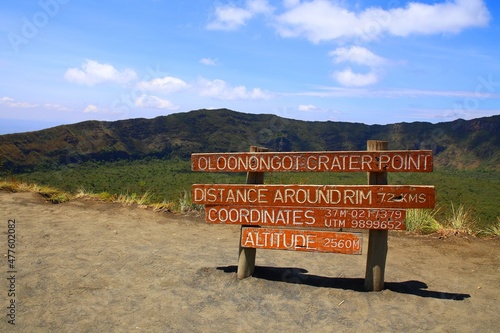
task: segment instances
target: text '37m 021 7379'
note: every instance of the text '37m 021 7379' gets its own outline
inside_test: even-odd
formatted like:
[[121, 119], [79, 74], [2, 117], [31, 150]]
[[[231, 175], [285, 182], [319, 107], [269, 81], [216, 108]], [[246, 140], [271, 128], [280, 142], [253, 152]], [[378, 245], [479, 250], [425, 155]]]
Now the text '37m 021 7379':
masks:
[[[382, 290], [383, 286], [388, 230], [405, 230], [406, 208], [433, 208], [435, 204], [435, 191], [433, 186], [401, 185], [387, 185], [387, 172], [431, 172], [433, 168], [432, 151], [387, 151], [387, 142], [377, 141], [368, 141], [368, 150], [357, 152], [268, 152], [265, 148], [251, 147], [251, 152], [192, 154], [192, 171], [211, 172], [247, 172], [247, 184], [193, 184], [192, 189], [192, 203], [205, 205], [206, 221], [212, 224], [241, 224], [240, 253], [237, 276], [244, 279], [254, 272], [256, 249], [272, 249], [350, 254], [362, 254], [362, 233], [343, 232], [344, 228], [369, 230], [369, 246], [365, 282], [366, 290]], [[264, 172], [368, 172], [368, 185], [300, 185], [294, 184], [272, 185], [264, 184]]]

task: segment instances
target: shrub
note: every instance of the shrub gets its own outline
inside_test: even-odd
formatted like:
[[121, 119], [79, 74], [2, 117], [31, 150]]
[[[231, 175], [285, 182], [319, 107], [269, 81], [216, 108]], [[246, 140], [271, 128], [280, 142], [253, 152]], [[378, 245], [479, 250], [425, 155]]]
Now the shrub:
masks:
[[186, 213], [194, 211], [200, 211], [202, 210], [204, 206], [203, 205], [193, 204], [192, 201], [191, 197], [188, 192], [185, 189], [183, 193], [180, 197], [178, 202], [179, 202], [178, 210], [182, 213]]
[[497, 217], [497, 219], [496, 223], [486, 228], [486, 230], [482, 233], [489, 236], [500, 236], [500, 217]]
[[51, 202], [57, 204], [66, 202], [71, 200], [73, 198], [72, 197], [69, 193], [62, 191], [49, 187], [44, 186], [35, 191], [42, 195], [43, 197], [47, 199]]
[[466, 208], [462, 203], [457, 207], [451, 202], [451, 213], [448, 217], [446, 221], [446, 227], [454, 231], [459, 233], [463, 233], [472, 234], [475, 228], [478, 223], [478, 219], [476, 215], [471, 208]]
[[442, 228], [442, 226], [435, 218], [435, 217], [439, 210], [439, 207], [434, 209], [408, 209], [406, 217], [406, 229], [411, 232], [416, 232], [424, 234], [434, 233]]
[[150, 204], [151, 198], [150, 192], [148, 191], [147, 191], [143, 194], [132, 193], [130, 194], [121, 194], [113, 201], [120, 203], [128, 205], [135, 204], [142, 205], [146, 205]]

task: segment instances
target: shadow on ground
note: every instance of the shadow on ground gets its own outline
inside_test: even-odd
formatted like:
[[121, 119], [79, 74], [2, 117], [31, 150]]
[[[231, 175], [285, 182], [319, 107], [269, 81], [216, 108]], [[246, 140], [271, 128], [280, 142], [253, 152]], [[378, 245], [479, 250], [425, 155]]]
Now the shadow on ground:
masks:
[[[261, 266], [256, 266], [253, 277], [266, 280], [279, 282], [308, 285], [316, 287], [333, 288], [347, 290], [351, 290], [359, 292], [367, 292], [364, 288], [364, 279], [360, 278], [332, 277], [326, 277], [308, 274], [308, 270], [301, 268], [288, 267], [284, 268]], [[470, 294], [451, 293], [427, 290], [428, 286], [424, 282], [412, 280], [401, 282], [385, 282], [385, 289], [395, 292], [404, 294], [408, 294], [426, 298], [432, 298], [450, 300], [463, 300], [470, 297]], [[226, 266], [224, 267], [217, 267], [218, 270], [222, 270], [226, 273], [236, 273], [238, 266]]]

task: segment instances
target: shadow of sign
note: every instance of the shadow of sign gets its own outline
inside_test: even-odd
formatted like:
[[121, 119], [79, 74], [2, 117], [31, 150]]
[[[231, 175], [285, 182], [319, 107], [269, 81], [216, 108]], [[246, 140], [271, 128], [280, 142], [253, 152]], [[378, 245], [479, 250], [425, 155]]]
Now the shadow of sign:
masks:
[[[256, 266], [252, 277], [272, 281], [296, 284], [302, 284], [317, 287], [332, 288], [362, 292], [366, 292], [363, 278], [329, 277], [308, 274], [307, 270], [302, 268], [288, 267], [276, 268], [278, 267]], [[471, 297], [470, 294], [466, 294], [443, 292], [428, 290], [427, 284], [420, 281], [410, 280], [412, 281], [394, 282], [385, 282], [385, 287], [384, 289], [399, 293], [413, 295], [426, 298], [430, 298], [460, 301]], [[238, 266], [225, 266], [216, 268], [227, 273], [236, 273]]]

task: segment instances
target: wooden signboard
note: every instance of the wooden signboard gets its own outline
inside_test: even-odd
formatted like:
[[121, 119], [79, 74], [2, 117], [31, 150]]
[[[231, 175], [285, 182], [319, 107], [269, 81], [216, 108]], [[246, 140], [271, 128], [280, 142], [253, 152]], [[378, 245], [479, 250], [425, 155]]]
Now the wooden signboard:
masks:
[[405, 230], [406, 226], [406, 211], [399, 209], [372, 209], [362, 208], [358, 209], [346, 208], [298, 207], [247, 206], [207, 206], [205, 217], [207, 223], [216, 224], [231, 224], [265, 226], [269, 227], [320, 228], [329, 228], [368, 229], [391, 230]]
[[192, 170], [210, 172], [277, 172], [281, 171], [306, 172], [431, 172], [433, 168], [432, 150], [403, 150], [401, 151], [359, 151], [321, 152], [269, 152], [249, 153], [245, 152], [239, 153], [208, 153], [192, 154]]
[[315, 252], [327, 252], [347, 254], [361, 254], [362, 242], [362, 233], [335, 232], [329, 231], [305, 230], [277, 228], [266, 228], [242, 227], [241, 246], [245, 248], [277, 249], [284, 250], [304, 251]]
[[382, 185], [354, 185], [350, 186], [338, 185], [262, 185], [232, 184], [194, 184], [192, 188], [192, 200], [194, 204], [215, 205], [255, 205], [292, 207], [297, 206], [301, 207], [372, 208], [433, 208], [435, 204], [435, 195], [434, 186]]
[[[433, 208], [435, 204], [435, 186], [388, 185], [387, 172], [433, 172], [433, 155], [431, 150], [387, 150], [387, 141], [368, 140], [367, 151], [277, 152], [268, 152], [266, 148], [252, 146], [250, 152], [232, 153], [201, 153], [191, 155], [192, 170], [204, 172], [247, 172], [247, 184], [196, 184], [192, 186], [192, 203], [205, 205], [206, 221], [213, 224], [218, 223], [241, 225], [237, 278], [242, 279], [254, 274], [256, 248], [353, 254], [361, 254], [362, 240], [360, 233], [335, 232], [330, 229], [369, 229], [369, 237], [365, 281], [366, 290], [383, 290], [388, 230], [405, 230], [406, 208]], [[367, 172], [368, 185], [264, 185], [264, 172]]]

